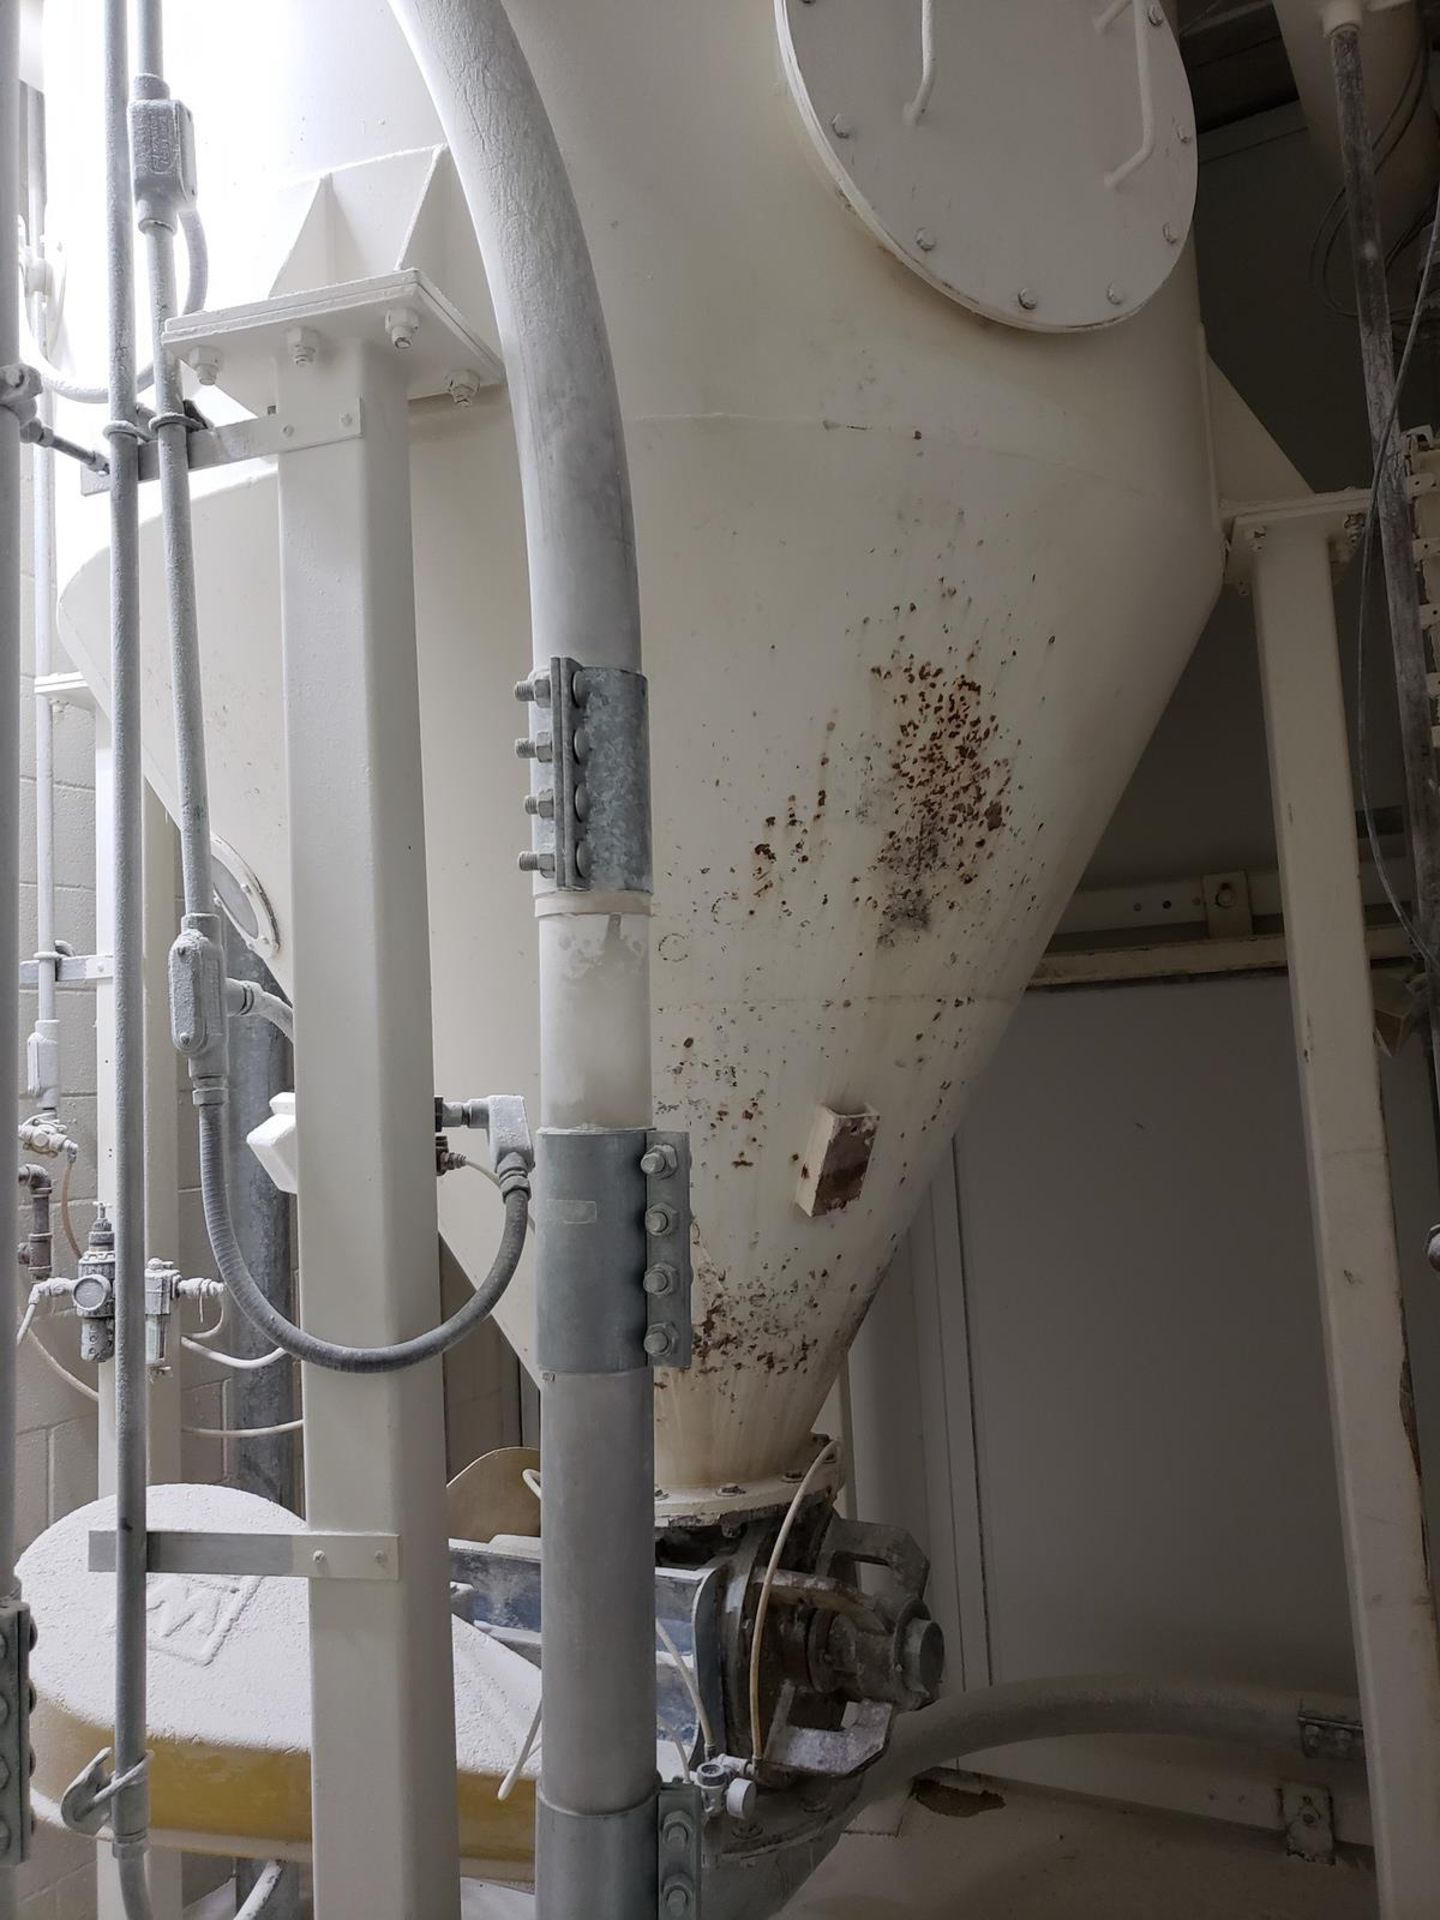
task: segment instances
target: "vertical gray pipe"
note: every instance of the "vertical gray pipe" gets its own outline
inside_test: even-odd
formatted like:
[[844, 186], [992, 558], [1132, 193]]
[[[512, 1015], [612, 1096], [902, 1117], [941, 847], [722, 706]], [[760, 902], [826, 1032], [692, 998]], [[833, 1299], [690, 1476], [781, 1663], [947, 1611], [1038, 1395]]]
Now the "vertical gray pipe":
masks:
[[[34, 694], [37, 996], [36, 1035], [42, 1074], [34, 1095], [41, 1111], [59, 1109], [57, 993], [58, 960], [55, 955], [55, 911], [53, 706], [47, 693]], [[31, 451], [31, 487], [34, 665], [36, 681], [52, 672], [55, 605], [55, 454], [37, 445]], [[25, 89], [28, 225], [31, 246], [38, 249], [43, 238], [46, 194], [45, 111], [43, 94], [29, 87]], [[38, 294], [32, 304], [32, 324], [36, 340], [44, 341], [47, 302]], [[37, 399], [37, 415], [45, 426], [53, 425], [53, 401], [46, 391]]]
[[150, 1796], [144, 1769], [146, 1729], [147, 1378], [145, 1361], [144, 1056], [143, 901], [141, 878], [142, 801], [138, 520], [138, 437], [133, 301], [132, 187], [128, 130], [128, 29], [126, 0], [105, 0], [104, 17], [108, 354], [111, 662], [114, 799], [116, 1182], [115, 1202], [116, 1282], [115, 1424], [116, 1434], [116, 1675], [113, 1762], [116, 1778], [134, 1776], [114, 1797], [111, 1812], [112, 1841], [128, 1920], [149, 1920], [151, 1910], [145, 1876]]
[[[467, 198], [492, 293], [513, 411], [525, 513], [534, 657], [541, 670], [558, 654], [594, 667], [641, 668], [641, 631], [629, 477], [616, 381], [592, 261], [554, 131], [501, 0], [392, 0], [431, 92]], [[647, 1365], [609, 1374], [548, 1371], [542, 1378], [542, 1454], [546, 1493], [542, 1556], [544, 1730], [537, 1843], [537, 1920], [628, 1920], [656, 1910], [653, 1382]], [[652, 1119], [647, 900], [635, 896], [604, 917], [584, 914], [584, 896], [552, 893], [539, 922], [543, 1126], [646, 1128]], [[546, 1272], [547, 1214], [575, 1196], [550, 1193], [537, 1211], [538, 1273]], [[575, 940], [595, 954], [590, 969], [565, 958]]]
[[[266, 1173], [246, 1143], [246, 1134], [270, 1116], [270, 1099], [294, 1084], [290, 1045], [269, 1021], [253, 1017], [229, 1023], [230, 1098], [229, 1102], [231, 1191], [238, 1239], [246, 1262], [262, 1292], [288, 1317], [292, 1317], [290, 1202]], [[276, 1426], [297, 1417], [294, 1368], [288, 1357], [267, 1368], [232, 1375], [233, 1426], [240, 1429]], [[296, 1502], [295, 1435], [281, 1434], [236, 1443], [236, 1483], [243, 1489], [294, 1509]], [[232, 925], [225, 923], [226, 968], [229, 978], [249, 980], [272, 992], [275, 981]], [[233, 1320], [233, 1347], [248, 1356], [270, 1351], [270, 1343], [243, 1314]]]
[[[1413, 875], [1413, 918], [1423, 946], [1432, 955], [1440, 955], [1440, 797], [1432, 739], [1432, 703], [1428, 688], [1429, 661], [1421, 616], [1410, 507], [1406, 492], [1403, 443], [1396, 408], [1394, 345], [1359, 28], [1346, 23], [1331, 34], [1330, 46], [1338, 110], [1365, 392], [1375, 465], [1373, 506], [1384, 568], [1406, 788], [1406, 815]], [[1428, 959], [1425, 964], [1432, 1070], [1440, 1090], [1440, 970]]]
[[[18, 1052], [19, 879], [19, 714], [21, 647], [21, 447], [18, 416], [7, 408], [0, 410], [0, 1060], [13, 1063]], [[0, 235], [14, 235], [19, 208], [20, 123], [19, 62], [19, 0], [0, 0]], [[15, 1572], [15, 1467], [16, 1363], [13, 1338], [0, 1340], [0, 1601], [17, 1592]], [[13, 298], [0, 300], [0, 366], [15, 366], [19, 357], [18, 319]], [[11, 1250], [17, 1243], [16, 1187], [7, 1177], [0, 1181], [0, 1248]], [[0, 1867], [0, 1916], [14, 1912], [14, 1870]]]

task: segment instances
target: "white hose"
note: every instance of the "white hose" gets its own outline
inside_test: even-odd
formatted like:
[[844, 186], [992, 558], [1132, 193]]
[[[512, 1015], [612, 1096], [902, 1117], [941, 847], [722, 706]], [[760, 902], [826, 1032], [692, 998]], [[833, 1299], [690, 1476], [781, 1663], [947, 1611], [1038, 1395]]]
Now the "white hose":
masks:
[[259, 1371], [271, 1366], [285, 1357], [283, 1350], [278, 1347], [260, 1356], [245, 1356], [221, 1351], [195, 1337], [182, 1336], [182, 1346], [186, 1349], [206, 1357], [231, 1370], [239, 1372]]
[[752, 1737], [752, 1757], [757, 1766], [763, 1758], [763, 1734], [760, 1709], [760, 1687], [763, 1637], [773, 1585], [786, 1546], [804, 1501], [824, 1465], [838, 1454], [838, 1442], [832, 1440], [821, 1449], [798, 1485], [777, 1535], [762, 1582], [754, 1619], [749, 1670], [749, 1709]]
[[[697, 1678], [683, 1657], [662, 1620], [656, 1619], [656, 1632], [673, 1666], [680, 1676], [691, 1701], [702, 1737], [706, 1758], [713, 1758], [718, 1751], [712, 1724], [699, 1689]], [[682, 1751], [681, 1758], [688, 1779], [688, 1763]]]
[[209, 1427], [185, 1424], [181, 1429], [185, 1433], [199, 1438], [226, 1440], [280, 1436], [303, 1431], [304, 1422], [302, 1417], [291, 1421], [267, 1426], [249, 1428]]
[[532, 1754], [537, 1749], [541, 1727], [543, 1696], [536, 1704], [527, 1732], [515, 1759], [497, 1789], [497, 1799], [504, 1802], [510, 1798]]
[[68, 1371], [39, 1336], [38, 1332], [32, 1325], [23, 1330], [46, 1364], [62, 1381], [91, 1403], [98, 1406], [100, 1399], [98, 1390]]
[[[104, 404], [109, 398], [106, 384], [88, 382], [59, 368], [50, 358], [31, 327], [24, 281], [24, 262], [22, 258], [19, 308], [22, 358], [38, 372], [45, 388], [59, 398], [81, 404]], [[188, 280], [184, 312], [188, 314], [203, 308], [208, 284], [208, 248], [199, 214], [193, 208], [181, 212], [180, 225], [186, 244], [188, 260]], [[136, 391], [143, 391], [153, 382], [153, 365], [145, 365], [136, 376]]]

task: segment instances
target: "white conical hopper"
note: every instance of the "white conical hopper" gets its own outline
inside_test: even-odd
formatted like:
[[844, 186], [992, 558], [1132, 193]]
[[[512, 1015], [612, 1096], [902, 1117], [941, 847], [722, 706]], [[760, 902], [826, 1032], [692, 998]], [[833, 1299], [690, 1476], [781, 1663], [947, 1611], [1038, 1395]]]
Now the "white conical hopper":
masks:
[[[787, 14], [767, 0], [515, 0], [513, 11], [571, 171], [596, 262], [626, 416], [650, 682], [655, 821], [655, 1091], [660, 1124], [690, 1129], [695, 1157], [696, 1348], [692, 1370], [659, 1376], [658, 1478], [670, 1496], [762, 1487], [793, 1466], [888, 1260], [1190, 651], [1219, 586], [1220, 544], [1207, 446], [1203, 348], [1184, 211], [1163, 282], [1142, 305], [1074, 225], [1036, 234], [1016, 326], [979, 318], [935, 285], [929, 253], [965, 261], [968, 231], [877, 243], [884, 212], [858, 217], [816, 159], [817, 104], [787, 74]], [[514, 863], [528, 836], [510, 685], [530, 664], [522, 526], [508, 406], [499, 392], [462, 411], [442, 400], [414, 410], [413, 475], [435, 1006], [435, 1086], [451, 1097], [536, 1089], [538, 1046], [531, 888]], [[171, 0], [169, 78], [196, 113], [217, 302], [266, 297], [310, 197], [258, 195], [259, 176], [314, 173], [438, 143], [435, 115], [383, 0]], [[273, 474], [262, 462], [200, 479], [197, 536], [215, 829], [259, 877], [280, 933], [270, 964], [285, 982], [288, 913]], [[80, 257], [93, 227], [93, 74], [79, 0], [51, 0], [54, 222], [70, 243], [75, 356], [97, 360]], [[1085, 82], [1068, 43], [1072, 8], [1016, 4], [1031, 20], [1029, 66], [979, 63], [1006, 124], [1045, 134]], [[323, 249], [309, 225], [285, 283], [355, 273], [429, 162], [335, 181]], [[102, 504], [65, 508], [63, 630], [79, 666], [106, 696]], [[484, 332], [463, 206], [442, 173], [411, 243]], [[156, 527], [147, 538], [147, 755], [161, 796], [175, 794]], [[442, 1183], [443, 1230], [473, 1270], [489, 1262], [497, 1216], [489, 1187], [457, 1175]], [[919, 76], [919, 5], [868, 3], [896, 50], [870, 62], [892, 115]], [[1045, 334], [1047, 275], [1084, 270], [1116, 324]], [[947, 93], [967, 59], [952, 41], [914, 139], [971, 179]], [[1162, 20], [1148, 54], [1166, 97], [1157, 167], [1194, 139], [1174, 45]], [[1127, 117], [1099, 102], [1118, 163], [1137, 138], [1135, 43], [1123, 8], [1112, 53], [1132, 92]], [[1002, 153], [981, 177], [1011, 247], [1026, 230]], [[517, 1287], [500, 1317], [522, 1355], [530, 1344], [531, 1298]], [[1062, 98], [1013, 100], [1046, 73]], [[1150, 193], [1145, 167], [1106, 192]], [[1052, 155], [1040, 185], [1074, 170]]]

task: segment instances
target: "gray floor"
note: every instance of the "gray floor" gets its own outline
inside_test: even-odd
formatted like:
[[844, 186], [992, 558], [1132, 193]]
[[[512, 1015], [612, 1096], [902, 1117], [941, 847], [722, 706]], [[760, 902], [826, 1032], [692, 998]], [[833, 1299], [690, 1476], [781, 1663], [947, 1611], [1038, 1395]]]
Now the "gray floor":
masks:
[[1373, 1871], [1367, 1854], [1351, 1853], [1331, 1867], [1287, 1859], [1278, 1837], [1184, 1816], [1142, 1812], [1006, 1789], [1003, 1796], [943, 1791], [930, 1797], [947, 1807], [942, 1814], [911, 1801], [894, 1836], [849, 1834], [800, 1897], [787, 1908], [784, 1920], [1193, 1920], [1374, 1920], [1377, 1911]]

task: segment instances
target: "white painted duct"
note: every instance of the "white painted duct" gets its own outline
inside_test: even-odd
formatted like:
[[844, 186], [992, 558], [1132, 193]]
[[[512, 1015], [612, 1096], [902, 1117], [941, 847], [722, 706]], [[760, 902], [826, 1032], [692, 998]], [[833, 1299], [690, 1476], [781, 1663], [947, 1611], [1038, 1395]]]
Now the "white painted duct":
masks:
[[[1187, 258], [1145, 308], [1115, 327], [1045, 338], [978, 321], [884, 254], [819, 172], [782, 75], [770, 0], [707, 8], [656, 0], [517, 0], [512, 11], [574, 182], [612, 340], [630, 458], [651, 702], [656, 838], [654, 1080], [657, 1114], [694, 1139], [698, 1347], [693, 1371], [660, 1375], [656, 1473], [673, 1505], [746, 1500], [793, 1468], [878, 1279], [1180, 670], [1218, 588], [1220, 546], [1208, 459], [1199, 307]], [[503, 1086], [533, 1092], [539, 1045], [530, 889], [513, 864], [528, 835], [509, 686], [528, 666], [530, 625], [513, 433], [503, 396], [414, 415], [412, 465], [438, 1088], [457, 1098]], [[167, 16], [171, 85], [196, 111], [215, 303], [264, 297], [286, 256], [289, 287], [371, 271], [398, 179], [425, 179], [426, 158], [360, 170], [439, 139], [431, 103], [383, 0], [174, 1]], [[254, 466], [199, 477], [196, 522], [215, 828], [257, 874], [279, 923], [274, 972], [288, 986], [289, 882], [279, 695], [274, 477]], [[50, 0], [50, 29], [75, 57], [52, 64], [56, 223], [81, 255], [87, 214], [83, 0]], [[98, 503], [66, 501], [61, 527], [66, 643], [105, 697]], [[796, 1203], [824, 1110], [878, 1115], [872, 1155], [847, 1206], [812, 1217]], [[460, 200], [442, 180], [412, 240], [482, 329], [490, 323]], [[481, 1182], [441, 1187], [443, 1229], [476, 1267], [494, 1245], [493, 1199]], [[158, 601], [147, 634], [148, 702], [162, 716], [170, 698]], [[333, 170], [324, 195], [256, 196], [264, 169], [291, 175]], [[150, 727], [152, 779], [174, 797], [167, 726]], [[236, 48], [267, 47], [265, 86], [236, 86]], [[522, 1352], [532, 1341], [527, 1298], [519, 1289], [500, 1316]], [[546, 963], [587, 965], [579, 937]], [[81, 290], [71, 351], [86, 360]], [[624, 1070], [623, 1028], [599, 1024]], [[915, 138], [938, 125], [939, 92]]]

